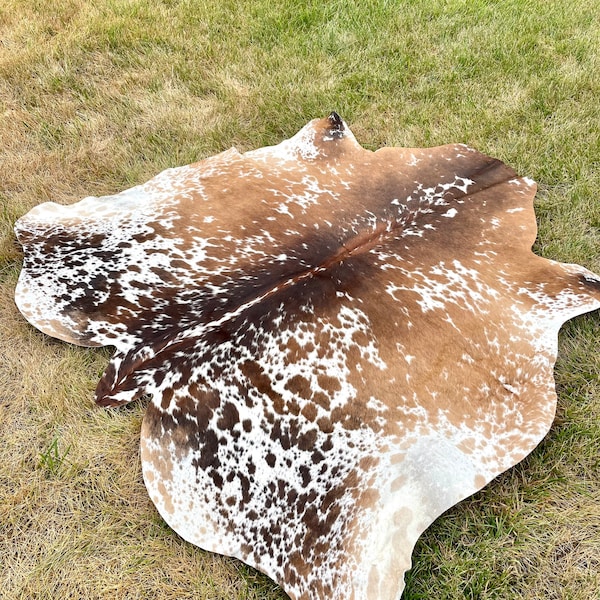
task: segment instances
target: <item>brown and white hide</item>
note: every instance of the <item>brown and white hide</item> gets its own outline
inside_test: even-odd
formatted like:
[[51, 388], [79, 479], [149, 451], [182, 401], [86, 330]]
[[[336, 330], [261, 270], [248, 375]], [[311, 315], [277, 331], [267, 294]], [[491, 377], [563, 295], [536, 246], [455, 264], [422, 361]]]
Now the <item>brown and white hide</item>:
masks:
[[274, 578], [294, 600], [394, 600], [400, 598], [416, 539], [440, 514], [525, 457], [550, 429], [556, 404], [553, 374], [559, 326], [568, 318], [600, 307], [600, 278], [582, 267], [549, 261], [531, 253], [536, 231], [533, 207], [534, 183], [500, 162], [461, 144], [425, 149], [383, 148], [373, 153], [362, 148], [337, 114], [311, 122], [292, 138], [278, 145], [241, 154], [233, 149], [189, 166], [167, 170], [144, 184], [110, 197], [87, 198], [69, 207], [46, 202], [19, 219], [15, 230], [24, 250], [24, 265], [16, 291], [17, 306], [33, 325], [50, 335], [82, 346], [116, 346], [116, 352], [97, 387], [96, 402], [113, 407], [146, 395], [151, 396], [140, 433], [143, 475], [152, 500], [168, 524], [185, 539], [205, 549], [238, 558]]

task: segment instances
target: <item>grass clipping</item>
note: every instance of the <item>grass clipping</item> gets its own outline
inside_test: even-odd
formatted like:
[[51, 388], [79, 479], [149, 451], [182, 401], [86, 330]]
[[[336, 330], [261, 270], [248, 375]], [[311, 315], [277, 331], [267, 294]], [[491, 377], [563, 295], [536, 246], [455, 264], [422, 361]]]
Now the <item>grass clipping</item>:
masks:
[[[597, 167], [600, 129], [600, 33], [595, 2], [465, 2], [461, 1], [402, 3], [368, 1], [348, 8], [336, 2], [251, 1], [247, 3], [131, 0], [5, 0], [0, 8], [0, 418], [0, 587], [4, 599], [112, 598], [281, 599], [287, 597], [273, 582], [237, 561], [207, 553], [184, 542], [163, 523], [151, 503], [142, 482], [138, 452], [139, 430], [144, 407], [140, 402], [118, 410], [97, 409], [91, 402], [93, 389], [108, 360], [108, 351], [74, 348], [46, 337], [27, 325], [14, 307], [13, 294], [22, 256], [11, 232], [15, 219], [41, 201], [73, 202], [84, 196], [112, 193], [142, 182], [166, 167], [186, 164], [236, 145], [241, 151], [276, 143], [296, 132], [308, 120], [338, 109], [366, 147], [431, 145], [462, 141], [501, 159], [540, 183], [536, 207], [541, 227], [536, 249], [543, 256], [600, 270], [600, 174]], [[440, 518], [419, 540], [404, 597], [408, 599], [587, 599], [600, 597], [600, 326], [597, 312], [569, 322], [562, 331], [556, 374], [559, 396], [558, 414], [552, 432], [525, 461]]]

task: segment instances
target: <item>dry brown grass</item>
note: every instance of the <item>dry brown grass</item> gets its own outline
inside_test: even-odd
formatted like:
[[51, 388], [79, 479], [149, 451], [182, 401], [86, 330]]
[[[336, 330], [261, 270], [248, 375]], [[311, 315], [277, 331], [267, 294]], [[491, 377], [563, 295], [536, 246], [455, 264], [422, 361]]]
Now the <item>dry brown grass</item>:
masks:
[[[16, 218], [41, 201], [73, 202], [84, 196], [108, 194], [141, 182], [165, 167], [188, 163], [236, 144], [241, 151], [280, 141], [312, 118], [339, 109], [366, 148], [394, 145], [419, 146], [464, 141], [503, 159], [541, 184], [537, 204], [541, 230], [536, 249], [549, 258], [580, 263], [600, 272], [600, 106], [600, 30], [596, 2], [460, 2], [366, 2], [353, 8], [334, 2], [170, 0], [5, 0], [0, 7], [0, 559], [0, 596], [7, 599], [120, 598], [272, 599], [285, 597], [271, 582], [236, 561], [212, 555], [186, 544], [164, 525], [151, 504], [141, 480], [138, 445], [143, 403], [117, 410], [99, 410], [91, 402], [93, 388], [108, 359], [107, 351], [72, 348], [32, 330], [19, 315], [12, 300], [21, 257], [11, 229]], [[581, 600], [600, 597], [600, 325], [597, 313], [568, 324], [561, 338], [557, 378], [560, 397], [557, 419], [550, 435], [526, 461], [438, 520], [419, 542], [405, 597], [411, 599], [468, 599]]]

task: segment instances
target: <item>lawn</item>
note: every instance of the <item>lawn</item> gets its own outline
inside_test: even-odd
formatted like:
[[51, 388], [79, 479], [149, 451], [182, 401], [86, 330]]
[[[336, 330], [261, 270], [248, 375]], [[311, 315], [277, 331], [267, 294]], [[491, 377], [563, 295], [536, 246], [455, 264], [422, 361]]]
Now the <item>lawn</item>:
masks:
[[[109, 351], [75, 348], [48, 338], [27, 325], [14, 306], [13, 295], [22, 257], [12, 231], [14, 220], [41, 201], [71, 203], [85, 196], [113, 193], [143, 182], [166, 167], [186, 164], [234, 146], [243, 151], [275, 143], [294, 134], [306, 121], [338, 110], [364, 147], [401, 146], [422, 147], [462, 141], [507, 163], [540, 185], [535, 204], [540, 232], [534, 250], [547, 258], [581, 264], [600, 274], [600, 11], [595, 0], [435, 0], [339, 2], [305, 0], [3, 0], [0, 10], [0, 520], [0, 597], [7, 599], [124, 599], [283, 600], [286, 594], [264, 576], [234, 560], [209, 554], [184, 542], [163, 523], [147, 496], [141, 477], [138, 446], [143, 403], [109, 411], [92, 404], [93, 389], [108, 360]], [[414, 568], [407, 576], [406, 600], [454, 599], [587, 600], [600, 597], [600, 319], [597, 312], [570, 321], [561, 332], [556, 377], [559, 397], [556, 420], [550, 434], [526, 460], [441, 517], [422, 537], [414, 552]]]

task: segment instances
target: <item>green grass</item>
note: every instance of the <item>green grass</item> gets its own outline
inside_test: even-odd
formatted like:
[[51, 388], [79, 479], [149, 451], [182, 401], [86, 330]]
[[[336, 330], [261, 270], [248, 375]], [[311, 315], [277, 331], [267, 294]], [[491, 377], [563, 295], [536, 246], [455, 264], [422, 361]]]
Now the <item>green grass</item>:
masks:
[[[206, 553], [183, 542], [158, 518], [141, 481], [138, 450], [142, 404], [114, 411], [99, 410], [91, 404], [93, 388], [108, 359], [107, 351], [79, 350], [48, 339], [25, 324], [11, 301], [22, 258], [12, 232], [13, 220], [41, 201], [73, 202], [87, 195], [103, 195], [140, 183], [164, 168], [188, 163], [235, 145], [242, 151], [282, 141], [311, 119], [338, 110], [364, 147], [433, 145], [462, 141], [503, 160], [539, 183], [536, 206], [540, 228], [536, 251], [551, 259], [580, 263], [600, 273], [600, 14], [595, 0], [504, 0], [337, 1], [229, 0], [5, 0], [0, 7], [0, 489], [0, 589], [7, 600], [73, 598], [282, 599], [286, 596], [268, 579], [236, 561]], [[556, 373], [559, 401], [556, 423], [547, 438], [525, 461], [440, 518], [419, 540], [404, 597], [408, 599], [466, 599], [583, 600], [600, 597], [600, 325], [597, 312], [568, 323], [562, 332]]]
[[67, 460], [67, 456], [70, 450], [70, 446], [63, 450], [59, 448], [59, 441], [58, 437], [54, 437], [53, 439], [44, 451], [39, 454], [39, 467], [45, 470], [48, 477], [56, 477], [65, 474], [69, 464]]

